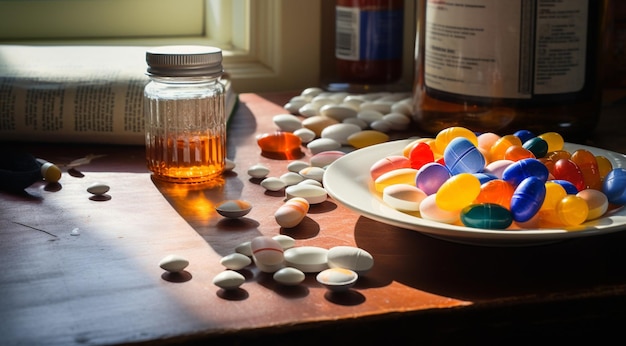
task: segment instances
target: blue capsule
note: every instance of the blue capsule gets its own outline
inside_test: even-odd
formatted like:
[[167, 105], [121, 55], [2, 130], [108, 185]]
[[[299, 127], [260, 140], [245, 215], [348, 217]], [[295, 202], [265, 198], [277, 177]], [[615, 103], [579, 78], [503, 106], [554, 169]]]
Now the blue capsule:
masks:
[[538, 212], [542, 205], [545, 198], [546, 192], [545, 182], [538, 178], [533, 176], [530, 176], [521, 181], [514, 191], [511, 201], [511, 212], [514, 220], [518, 222], [525, 222], [529, 220]]
[[626, 204], [626, 168], [615, 168], [608, 173], [605, 177], [603, 182], [602, 189], [603, 193], [606, 195], [609, 202], [615, 204], [622, 205]]
[[522, 143], [524, 143], [531, 139], [536, 137], [536, 135], [530, 131], [528, 130], [519, 130], [515, 132], [514, 135], [520, 139]]
[[505, 229], [511, 225], [514, 220], [510, 211], [501, 205], [492, 203], [485, 203], [483, 204], [472, 204], [462, 209], [460, 219], [465, 226], [474, 228], [493, 229]]
[[536, 177], [544, 183], [547, 181], [549, 174], [548, 168], [540, 161], [532, 158], [519, 160], [506, 167], [502, 174], [502, 179], [510, 183], [511, 185], [516, 186], [520, 184], [525, 179], [529, 177]]
[[481, 172], [485, 166], [485, 158], [475, 145], [469, 140], [463, 137], [457, 137], [450, 141], [444, 150], [443, 156], [445, 164], [453, 175], [464, 173], [474, 173]]

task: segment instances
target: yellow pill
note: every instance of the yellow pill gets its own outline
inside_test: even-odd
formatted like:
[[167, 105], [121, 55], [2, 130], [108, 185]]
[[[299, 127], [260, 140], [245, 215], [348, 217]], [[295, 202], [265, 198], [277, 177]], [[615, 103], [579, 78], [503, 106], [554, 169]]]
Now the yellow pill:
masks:
[[388, 135], [382, 132], [374, 130], [364, 130], [355, 133], [347, 137], [348, 144], [358, 149], [377, 144], [383, 143], [390, 139]]
[[374, 186], [376, 191], [382, 193], [385, 187], [396, 184], [404, 184], [415, 185], [415, 180], [418, 170], [410, 168], [400, 168], [385, 173], [379, 176], [374, 182]]
[[564, 146], [564, 140], [562, 136], [558, 133], [556, 132], [547, 132], [537, 136], [539, 137], [546, 141], [548, 145], [548, 152], [556, 151], [558, 150], [562, 150]]
[[475, 176], [469, 173], [459, 173], [461, 174], [454, 175], [441, 185], [437, 192], [435, 201], [438, 207], [444, 210], [453, 211], [462, 209], [473, 202], [477, 198], [480, 193], [480, 189], [481, 185], [479, 179]]
[[450, 127], [442, 130], [436, 135], [435, 140], [435, 144], [437, 151], [443, 153], [448, 144], [455, 138], [459, 137], [463, 137], [467, 139], [475, 145], [473, 146], [478, 146], [478, 142], [477, 135], [469, 129], [462, 127]]

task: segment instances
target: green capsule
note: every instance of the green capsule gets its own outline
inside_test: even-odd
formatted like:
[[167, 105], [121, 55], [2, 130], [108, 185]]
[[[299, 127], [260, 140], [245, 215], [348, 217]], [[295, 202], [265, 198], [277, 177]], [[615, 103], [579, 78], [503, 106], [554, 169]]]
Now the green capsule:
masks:
[[510, 211], [501, 205], [492, 203], [485, 203], [483, 204], [473, 204], [463, 208], [460, 217], [463, 224], [468, 227], [487, 229], [505, 229], [511, 225], [514, 220]]
[[538, 137], [534, 137], [524, 142], [522, 146], [534, 154], [536, 158], [543, 158], [547, 154], [548, 150], [548, 143], [542, 138]]

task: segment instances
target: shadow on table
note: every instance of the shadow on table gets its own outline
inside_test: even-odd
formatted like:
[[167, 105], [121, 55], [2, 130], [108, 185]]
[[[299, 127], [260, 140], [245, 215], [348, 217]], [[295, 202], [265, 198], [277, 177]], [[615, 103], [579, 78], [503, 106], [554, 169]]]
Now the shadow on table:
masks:
[[[374, 286], [383, 286], [395, 281], [423, 291], [464, 300], [478, 301], [524, 295], [532, 296], [566, 291], [571, 292], [618, 283], [626, 283], [626, 253], [622, 246], [626, 241], [626, 232], [621, 232], [598, 236], [578, 238], [545, 245], [517, 247], [496, 247], [465, 245], [437, 239], [415, 231], [381, 224], [380, 228], [372, 227], [372, 221], [360, 216], [355, 227], [355, 237], [357, 245], [371, 253], [376, 260], [374, 268], [367, 276], [367, 284]], [[380, 229], [386, 230], [383, 237], [380, 233]]]

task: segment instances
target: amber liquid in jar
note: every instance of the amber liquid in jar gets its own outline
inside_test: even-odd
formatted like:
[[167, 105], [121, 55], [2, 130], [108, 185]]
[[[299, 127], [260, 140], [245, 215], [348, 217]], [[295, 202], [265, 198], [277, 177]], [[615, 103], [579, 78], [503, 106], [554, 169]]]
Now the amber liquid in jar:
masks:
[[[199, 95], [200, 97], [192, 99], [163, 99], [163, 91], [160, 98], [147, 98], [146, 107], [154, 110], [146, 130], [146, 156], [148, 169], [152, 171], [154, 176], [161, 180], [184, 183], [202, 183], [219, 176], [223, 171], [226, 154], [226, 127], [223, 109], [224, 105], [223, 94], [211, 95]], [[175, 86], [171, 92], [172, 96], [176, 95]], [[202, 86], [197, 89], [202, 93]]]
[[414, 119], [422, 131], [433, 134], [451, 126], [463, 126], [478, 132], [512, 133], [521, 128], [537, 133], [555, 131], [572, 141], [587, 137], [597, 125], [601, 106], [603, 53], [606, 49], [605, 32], [609, 0], [535, 1], [458, 1], [454, 3], [419, 0], [416, 42], [416, 73], [414, 87]]

